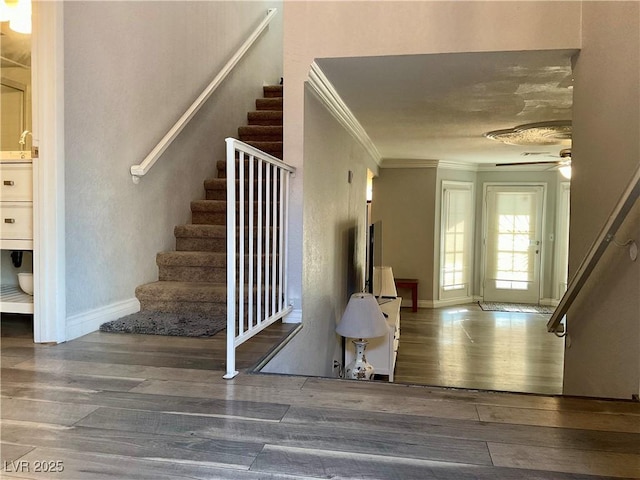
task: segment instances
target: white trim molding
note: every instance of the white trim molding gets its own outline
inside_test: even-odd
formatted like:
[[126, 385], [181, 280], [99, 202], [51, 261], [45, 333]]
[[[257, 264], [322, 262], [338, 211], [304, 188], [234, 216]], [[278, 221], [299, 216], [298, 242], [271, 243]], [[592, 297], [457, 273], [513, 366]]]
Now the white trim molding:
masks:
[[344, 128], [360, 143], [379, 166], [381, 165], [382, 158], [380, 153], [364, 129], [355, 116], [339, 95], [335, 88], [316, 62], [312, 62], [309, 74], [309, 79], [308, 84], [321, 101]]
[[[383, 158], [380, 165], [381, 168], [393, 168], [397, 169], [404, 168], [433, 168], [451, 170], [478, 172], [481, 168], [480, 164], [477, 164], [468, 162], [428, 159], [398, 158]], [[495, 166], [490, 169], [495, 171]]]
[[300, 309], [294, 309], [282, 319], [282, 323], [291, 324], [301, 323], [302, 321], [302, 310]]
[[32, 47], [33, 121], [33, 145], [39, 149], [39, 158], [33, 161], [34, 186], [33, 190], [34, 262], [34, 342], [65, 342], [66, 303], [65, 248], [64, 117], [64, 69], [63, 2], [34, 2]]
[[438, 160], [430, 159], [402, 159], [384, 158], [380, 164], [380, 168], [390, 169], [419, 168], [438, 168], [440, 162]]
[[67, 318], [66, 335], [67, 340], [71, 340], [98, 330], [101, 324], [118, 319], [124, 316], [140, 311], [140, 302], [135, 298], [118, 302]]
[[[430, 309], [446, 307], [462, 305], [474, 303], [474, 297], [460, 297], [446, 300], [418, 300], [418, 308], [428, 308]], [[403, 299], [402, 307], [411, 307], [411, 303], [410, 299], [406, 301]]]

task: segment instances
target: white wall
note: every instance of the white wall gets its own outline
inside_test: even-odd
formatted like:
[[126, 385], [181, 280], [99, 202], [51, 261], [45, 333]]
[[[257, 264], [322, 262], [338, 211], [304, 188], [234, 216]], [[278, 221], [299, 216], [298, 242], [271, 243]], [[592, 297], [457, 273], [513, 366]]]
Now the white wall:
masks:
[[[640, 2], [583, 2], [583, 45], [575, 66], [574, 106], [570, 242], [570, 275], [575, 272], [640, 161]], [[627, 250], [610, 245], [567, 316], [570, 345], [565, 354], [564, 390], [565, 394], [624, 398], [629, 399], [640, 391], [640, 261], [631, 262]], [[636, 205], [617, 237], [621, 242], [631, 238], [640, 241], [640, 206]]]
[[107, 2], [80, 1], [65, 3], [64, 22], [65, 48], [65, 141], [67, 318], [133, 298], [135, 286], [158, 279], [155, 258], [157, 251], [174, 249], [173, 227], [190, 221], [190, 200], [204, 197], [203, 179], [215, 175], [215, 161], [224, 158], [224, 137], [237, 135], [237, 126], [246, 125], [246, 112], [255, 109], [255, 98], [262, 96], [262, 83], [278, 83], [282, 73], [282, 8], [262, 37], [138, 186], [132, 183], [128, 168], [143, 159], [211, 80], [273, 6], [281, 7], [281, 2], [198, 2]]
[[[366, 213], [366, 188], [367, 166], [371, 159], [363, 148], [333, 117], [308, 86], [305, 92], [305, 159], [303, 251], [304, 295], [302, 307], [304, 316], [303, 329], [262, 371], [321, 376], [334, 376], [333, 360], [342, 361], [341, 338], [334, 332], [351, 294], [363, 290], [364, 280]], [[350, 170], [352, 174], [352, 182], [348, 182]]]

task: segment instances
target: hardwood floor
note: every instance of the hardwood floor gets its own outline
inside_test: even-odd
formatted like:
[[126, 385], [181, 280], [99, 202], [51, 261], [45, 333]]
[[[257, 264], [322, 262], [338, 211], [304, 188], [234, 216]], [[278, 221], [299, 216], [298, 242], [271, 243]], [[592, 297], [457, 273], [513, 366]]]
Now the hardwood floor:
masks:
[[[228, 381], [223, 379], [220, 340], [93, 333], [62, 345], [33, 345], [26, 327], [3, 319], [0, 343], [1, 477], [6, 479], [153, 480], [206, 479], [402, 479], [575, 479], [640, 477], [640, 407], [639, 403], [462, 390], [372, 382], [243, 373]], [[248, 363], [264, 353], [266, 348], [254, 345], [238, 356]]]
[[476, 304], [434, 309], [420, 309], [414, 314], [408, 307], [401, 310], [401, 333], [394, 382], [402, 383], [530, 393], [561, 394], [564, 356], [564, 340], [547, 332], [546, 323], [551, 315], [523, 313], [485, 312]]

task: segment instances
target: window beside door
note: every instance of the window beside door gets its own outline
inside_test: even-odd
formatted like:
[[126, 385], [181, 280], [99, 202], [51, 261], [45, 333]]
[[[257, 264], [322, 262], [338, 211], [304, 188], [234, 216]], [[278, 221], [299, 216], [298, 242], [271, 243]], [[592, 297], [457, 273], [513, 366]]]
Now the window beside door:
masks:
[[442, 186], [441, 198], [440, 279], [440, 291], [439, 296], [441, 300], [467, 297], [471, 296], [471, 282], [474, 220], [474, 210], [473, 183], [469, 182], [461, 182], [443, 181]]

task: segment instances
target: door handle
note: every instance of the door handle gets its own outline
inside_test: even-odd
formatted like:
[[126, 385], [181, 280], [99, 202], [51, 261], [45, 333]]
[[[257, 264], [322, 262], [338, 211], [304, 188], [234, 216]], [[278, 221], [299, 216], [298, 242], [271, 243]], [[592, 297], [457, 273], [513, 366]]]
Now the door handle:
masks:
[[4, 223], [11, 224], [15, 223], [15, 219], [13, 218], [5, 218], [4, 221]]
[[6, 180], [3, 182], [5, 186], [14, 186], [15, 184], [15, 182], [11, 180]]

